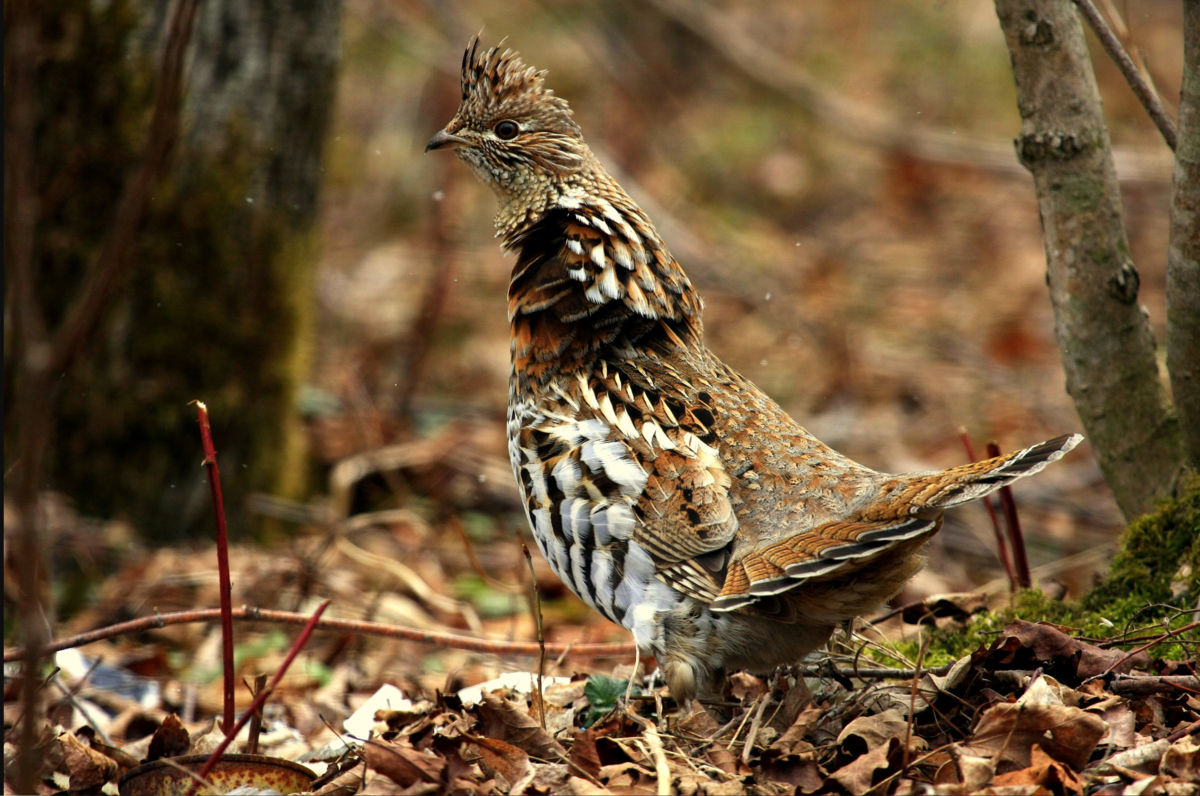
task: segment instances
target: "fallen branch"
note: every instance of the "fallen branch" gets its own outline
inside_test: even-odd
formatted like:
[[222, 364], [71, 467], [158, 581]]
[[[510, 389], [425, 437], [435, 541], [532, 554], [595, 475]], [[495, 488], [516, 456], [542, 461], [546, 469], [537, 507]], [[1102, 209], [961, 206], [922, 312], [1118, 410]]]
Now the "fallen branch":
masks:
[[1108, 687], [1113, 693], [1129, 697], [1143, 697], [1158, 693], [1167, 693], [1179, 690], [1200, 693], [1200, 678], [1193, 676], [1139, 676], [1117, 675]]
[[[430, 632], [380, 623], [340, 619], [322, 618], [318, 624], [319, 629], [341, 633], [376, 636], [410, 641], [453, 649], [497, 655], [540, 655], [541, 648], [537, 642], [514, 642], [473, 638], [444, 633]], [[220, 609], [204, 609], [155, 615], [109, 626], [55, 641], [44, 646], [42, 654], [49, 654], [106, 639], [181, 624], [220, 621]], [[597, 658], [624, 657], [634, 653], [635, 645], [631, 642], [619, 643], [545, 644], [547, 654], [581, 658]], [[304, 625], [310, 617], [292, 612], [243, 607], [232, 609], [234, 621]], [[24, 653], [23, 647], [4, 649], [4, 662], [19, 660]]]

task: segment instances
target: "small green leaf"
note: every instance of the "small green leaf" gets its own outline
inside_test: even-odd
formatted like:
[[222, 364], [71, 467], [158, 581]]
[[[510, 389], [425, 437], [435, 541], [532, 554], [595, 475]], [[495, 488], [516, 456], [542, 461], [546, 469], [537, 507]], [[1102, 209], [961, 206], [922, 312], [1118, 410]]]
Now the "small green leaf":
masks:
[[[588, 679], [584, 689], [584, 694], [591, 707], [585, 719], [584, 728], [589, 727], [615, 709], [619, 699], [623, 698], [629, 687], [629, 681], [618, 679], [603, 675], [592, 675]], [[634, 685], [632, 694], [637, 695], [641, 694], [641, 689]]]

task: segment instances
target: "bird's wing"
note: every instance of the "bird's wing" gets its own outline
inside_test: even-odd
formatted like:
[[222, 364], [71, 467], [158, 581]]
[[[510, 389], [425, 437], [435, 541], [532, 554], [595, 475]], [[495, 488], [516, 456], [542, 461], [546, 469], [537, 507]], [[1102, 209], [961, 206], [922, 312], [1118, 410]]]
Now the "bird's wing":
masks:
[[540, 405], [536, 422], [525, 424], [518, 436], [521, 462], [516, 470], [547, 558], [585, 601], [589, 596], [611, 616], [615, 600], [620, 614], [628, 603], [614, 592], [632, 558], [653, 568], [653, 573], [679, 590], [707, 603], [717, 598], [727, 557], [723, 552], [737, 531], [737, 520], [729, 496], [731, 480], [714, 447], [712, 410], [703, 401], [708, 394], [701, 388], [642, 372], [627, 360], [617, 365], [602, 361], [588, 374], [579, 374], [552, 388], [558, 398]]

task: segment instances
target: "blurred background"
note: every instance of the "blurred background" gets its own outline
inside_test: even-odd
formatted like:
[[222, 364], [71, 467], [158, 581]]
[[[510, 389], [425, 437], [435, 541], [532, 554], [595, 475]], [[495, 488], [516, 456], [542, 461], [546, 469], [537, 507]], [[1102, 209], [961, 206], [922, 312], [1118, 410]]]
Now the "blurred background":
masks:
[[[460, 55], [472, 33], [517, 50], [570, 105], [599, 158], [648, 212], [706, 300], [707, 344], [825, 442], [874, 469], [896, 472], [950, 467], [967, 461], [959, 430], [1008, 450], [1081, 428], [1066, 392], [1044, 280], [1045, 264], [1032, 182], [1011, 151], [1020, 121], [1004, 42], [991, 3], [953, 0], [563, 3], [558, 0], [316, 0], [303, 4], [204, 0], [191, 41], [180, 131], [164, 176], [154, 185], [123, 283], [70, 368], [57, 375], [41, 508], [58, 614], [77, 630], [152, 610], [216, 605], [211, 511], [192, 399], [209, 404], [234, 538], [234, 603], [296, 609], [327, 593], [341, 615], [529, 640], [535, 633], [526, 602], [529, 578], [516, 536], [525, 525], [504, 446], [508, 346], [505, 293], [510, 266], [492, 236], [493, 198], [454, 157], [422, 148], [456, 111]], [[52, 329], [63, 319], [111, 225], [114, 205], [145, 142], [170, 4], [136, 0], [55, 0], [37, 11], [42, 51], [37, 73], [35, 299]], [[1122, 519], [1086, 446], [1015, 490], [1035, 574], [1077, 597], [1106, 564]], [[1096, 46], [1092, 54], [1116, 153], [1133, 256], [1153, 328], [1162, 339], [1171, 156], [1116, 69]], [[930, 548], [930, 564], [898, 600], [975, 588], [1006, 591], [989, 516], [978, 502], [952, 511]], [[1181, 6], [1174, 0], [1115, 0], [1105, 6], [1144, 60], [1168, 108], [1180, 94]], [[625, 635], [566, 592], [539, 558], [535, 565], [550, 640], [624, 640]], [[372, 672], [440, 682], [467, 665], [508, 666], [483, 655], [441, 659], [394, 642]], [[17, 377], [11, 291], [5, 293], [5, 402]], [[19, 418], [5, 413], [6, 472], [13, 466]], [[207, 630], [179, 627], [171, 642], [199, 648]], [[6, 567], [17, 517], [6, 480]], [[15, 601], [6, 584], [6, 636]], [[18, 202], [6, 189], [6, 222]]]

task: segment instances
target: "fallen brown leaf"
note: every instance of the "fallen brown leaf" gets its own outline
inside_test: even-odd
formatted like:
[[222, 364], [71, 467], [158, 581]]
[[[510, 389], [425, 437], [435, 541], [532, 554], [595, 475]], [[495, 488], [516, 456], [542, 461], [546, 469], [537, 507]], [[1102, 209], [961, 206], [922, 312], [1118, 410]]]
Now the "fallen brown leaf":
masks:
[[[909, 733], [909, 723], [895, 708], [878, 714], [856, 718], [845, 727], [837, 738], [837, 742], [848, 755], [858, 757], [886, 743], [891, 739], [902, 741]], [[910, 744], [910, 751], [921, 751], [928, 747], [924, 740], [913, 735]]]
[[566, 750], [551, 736], [519, 705], [489, 692], [485, 692], [478, 708], [482, 720], [479, 728], [482, 735], [512, 744], [535, 758], [552, 761], [559, 760], [566, 756]]
[[118, 766], [116, 762], [102, 753], [92, 749], [89, 745], [71, 733], [64, 733], [55, 739], [70, 777], [70, 790], [76, 792], [96, 792], [118, 772]]
[[1192, 737], [1185, 737], [1168, 748], [1162, 759], [1160, 772], [1194, 783], [1200, 783], [1200, 739]]
[[170, 714], [164, 720], [161, 726], [154, 732], [145, 762], [150, 762], [163, 758], [184, 755], [189, 752], [191, 745], [191, 740], [188, 732], [176, 714]]
[[863, 796], [887, 775], [890, 766], [889, 759], [898, 754], [902, 742], [895, 738], [891, 738], [831, 774], [829, 778], [839, 784], [854, 796]]
[[[596, 744], [597, 732], [595, 728], [591, 728], [585, 731], [576, 731], [569, 758], [572, 765], [580, 771], [584, 772], [593, 777], [597, 777], [602, 766]], [[572, 772], [578, 775], [578, 770]]]
[[1063, 705], [1055, 690], [1058, 685], [1052, 678], [1044, 676], [1034, 681], [1016, 703], [995, 703], [982, 714], [972, 736], [964, 746], [966, 753], [993, 759], [998, 771], [1028, 768], [1031, 764], [1031, 750], [1035, 743], [1051, 757], [1077, 770], [1082, 770], [1100, 739], [1108, 732], [1108, 726], [1102, 719], [1081, 709]]
[[513, 794], [522, 793], [533, 780], [535, 773], [527, 753], [523, 750], [505, 742], [493, 738], [475, 737], [471, 739], [479, 748], [484, 766], [505, 780], [508, 792]]
[[1111, 665], [1116, 673], [1127, 673], [1135, 667], [1147, 667], [1150, 659], [1143, 651], [1125, 661], [1126, 653], [1121, 650], [1105, 650], [1069, 636], [1056, 626], [1046, 623], [1033, 623], [1018, 619], [1007, 625], [988, 649], [976, 652], [972, 657], [974, 665], [987, 669], [1028, 669], [1041, 668], [1055, 677], [1073, 681], [1082, 680], [1104, 673]]
[[998, 787], [1013, 785], [1026, 786], [1039, 786], [1048, 793], [1059, 794], [1070, 793], [1077, 794], [1083, 792], [1084, 785], [1076, 773], [1045, 753], [1038, 744], [1031, 746], [1031, 763], [1029, 767], [996, 776], [993, 784]]
[[436, 755], [415, 749], [407, 740], [398, 739], [393, 741], [375, 740], [368, 741], [363, 748], [363, 753], [371, 769], [386, 776], [404, 789], [418, 782], [439, 783], [447, 761]]

